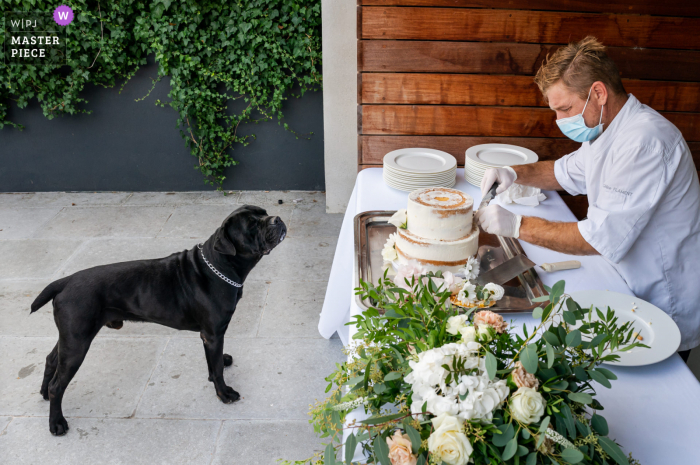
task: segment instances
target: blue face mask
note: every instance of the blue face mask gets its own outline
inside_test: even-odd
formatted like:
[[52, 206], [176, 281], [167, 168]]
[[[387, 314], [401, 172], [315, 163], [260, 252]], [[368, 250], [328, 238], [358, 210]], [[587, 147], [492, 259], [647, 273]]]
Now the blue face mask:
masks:
[[582, 112], [583, 113], [570, 117], [557, 120], [555, 121], [564, 135], [577, 142], [581, 142], [590, 141], [598, 137], [603, 131], [602, 117], [604, 104], [601, 108], [601, 112], [599, 124], [592, 128], [587, 127], [584, 120], [583, 115], [591, 94], [592, 86]]

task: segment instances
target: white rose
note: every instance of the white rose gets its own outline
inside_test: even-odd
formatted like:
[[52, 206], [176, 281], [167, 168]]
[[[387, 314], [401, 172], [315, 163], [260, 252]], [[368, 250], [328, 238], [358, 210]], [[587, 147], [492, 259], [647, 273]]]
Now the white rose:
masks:
[[464, 304], [470, 304], [475, 302], [476, 298], [476, 286], [467, 280], [458, 294], [458, 300]]
[[395, 249], [395, 243], [398, 236], [398, 233], [392, 233], [388, 238], [382, 250], [382, 256], [385, 261], [395, 261], [398, 257], [397, 253]]
[[483, 342], [488, 342], [492, 341], [496, 334], [496, 330], [492, 326], [485, 324], [480, 324], [477, 328], [477, 332], [479, 339]]
[[457, 335], [465, 325], [465, 322], [467, 318], [467, 315], [456, 315], [448, 318], [446, 331], [453, 335]]
[[529, 424], [538, 422], [544, 413], [545, 409], [545, 402], [541, 394], [534, 389], [526, 387], [520, 387], [511, 397], [510, 402], [510, 409], [512, 417], [523, 424]]
[[388, 223], [392, 224], [398, 228], [407, 229], [407, 209], [402, 209], [397, 211], [396, 211], [388, 221]]
[[428, 446], [429, 450], [437, 459], [450, 465], [466, 465], [473, 451], [472, 447], [466, 436], [462, 431], [462, 423], [455, 417], [446, 413], [444, 413], [432, 419], [434, 430], [428, 439]]
[[493, 283], [489, 283], [484, 286], [484, 289], [490, 292], [491, 294], [491, 300], [496, 301], [500, 300], [504, 295], [504, 288], [499, 285]]
[[464, 326], [466, 327], [462, 327], [459, 331], [461, 333], [462, 337], [462, 342], [466, 344], [470, 342], [475, 342], [476, 340], [476, 330], [474, 326]]

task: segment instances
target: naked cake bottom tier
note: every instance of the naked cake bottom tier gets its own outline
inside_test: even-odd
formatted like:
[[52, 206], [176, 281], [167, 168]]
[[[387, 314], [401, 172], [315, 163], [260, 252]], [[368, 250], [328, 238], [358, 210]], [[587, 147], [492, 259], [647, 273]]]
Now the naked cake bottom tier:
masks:
[[415, 235], [409, 230], [399, 228], [395, 246], [399, 262], [404, 264], [411, 260], [415, 260], [431, 272], [440, 270], [454, 272], [463, 267], [469, 258], [476, 255], [478, 251], [478, 240], [479, 232], [478, 227], [474, 223], [470, 234], [462, 238], [451, 240], [428, 239]]

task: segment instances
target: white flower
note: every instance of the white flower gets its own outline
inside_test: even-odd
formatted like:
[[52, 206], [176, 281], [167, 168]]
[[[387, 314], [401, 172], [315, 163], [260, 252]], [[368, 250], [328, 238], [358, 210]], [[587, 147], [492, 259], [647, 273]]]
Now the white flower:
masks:
[[494, 327], [490, 325], [485, 324], [481, 324], [477, 326], [477, 333], [480, 341], [485, 342], [491, 342], [496, 335], [496, 331]]
[[415, 260], [410, 260], [405, 264], [401, 264], [398, 269], [396, 274], [393, 279], [395, 284], [400, 287], [410, 291], [410, 286], [406, 284], [405, 279], [411, 282], [413, 276], [418, 278], [423, 275], [427, 274], [427, 269], [421, 265]]
[[544, 413], [545, 409], [545, 402], [541, 394], [534, 389], [526, 387], [521, 387], [510, 397], [510, 409], [512, 417], [523, 424], [529, 424], [538, 422]]
[[[505, 380], [498, 379], [490, 380], [486, 371], [484, 358], [478, 356], [480, 344], [473, 341], [465, 343], [451, 343], [419, 353], [416, 360], [410, 360], [409, 365], [412, 370], [404, 379], [412, 385], [412, 395], [411, 412], [421, 418], [422, 407], [427, 401], [427, 411], [436, 416], [445, 413], [457, 416], [463, 420], [476, 420], [484, 422], [492, 422], [493, 411], [501, 405], [510, 393]], [[459, 358], [465, 369], [475, 371], [469, 375], [460, 375], [447, 384], [446, 379], [449, 373], [442, 365], [452, 366], [455, 358]], [[459, 396], [466, 396], [463, 401]]]
[[487, 300], [499, 301], [504, 295], [504, 290], [502, 286], [493, 283], [489, 283], [484, 286], [484, 290], [488, 291], [491, 295], [489, 299], [485, 299]]
[[393, 214], [387, 222], [391, 224], [398, 228], [407, 229], [407, 209], [400, 209]]
[[462, 328], [466, 326], [465, 323], [469, 315], [461, 314], [448, 318], [446, 331], [453, 335], [457, 335]]
[[462, 336], [462, 342], [466, 344], [467, 343], [476, 341], [476, 330], [474, 326], [464, 326], [466, 327], [462, 327], [459, 331]]
[[395, 247], [395, 244], [398, 237], [398, 233], [392, 233], [388, 238], [383, 248], [382, 252], [382, 256], [385, 261], [395, 261], [398, 257]]
[[456, 297], [461, 303], [466, 304], [473, 304], [476, 300], [476, 286], [470, 282], [466, 281]]
[[463, 268], [459, 269], [457, 273], [465, 276], [465, 280], [471, 280], [475, 279], [479, 275], [480, 265], [478, 260], [474, 257], [469, 257], [468, 261]]
[[466, 465], [470, 457], [473, 452], [473, 448], [463, 431], [462, 424], [457, 418], [448, 414], [444, 413], [432, 419], [434, 430], [428, 439], [428, 446], [430, 453], [434, 455], [439, 462], [444, 462], [449, 465]]

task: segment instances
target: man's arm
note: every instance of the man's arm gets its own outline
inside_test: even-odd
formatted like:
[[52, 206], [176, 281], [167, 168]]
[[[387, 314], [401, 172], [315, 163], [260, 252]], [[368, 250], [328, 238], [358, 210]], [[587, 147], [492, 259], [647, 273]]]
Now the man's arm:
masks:
[[562, 186], [560, 185], [555, 176], [554, 167], [554, 161], [543, 161], [532, 164], [520, 165], [511, 166], [517, 175], [516, 183], [527, 186], [537, 187], [546, 190], [563, 190]]
[[599, 255], [599, 252], [590, 245], [583, 237], [578, 228], [578, 223], [572, 222], [552, 222], [536, 217], [523, 217], [520, 228], [518, 238], [523, 240], [529, 243], [567, 254], [576, 255]]

